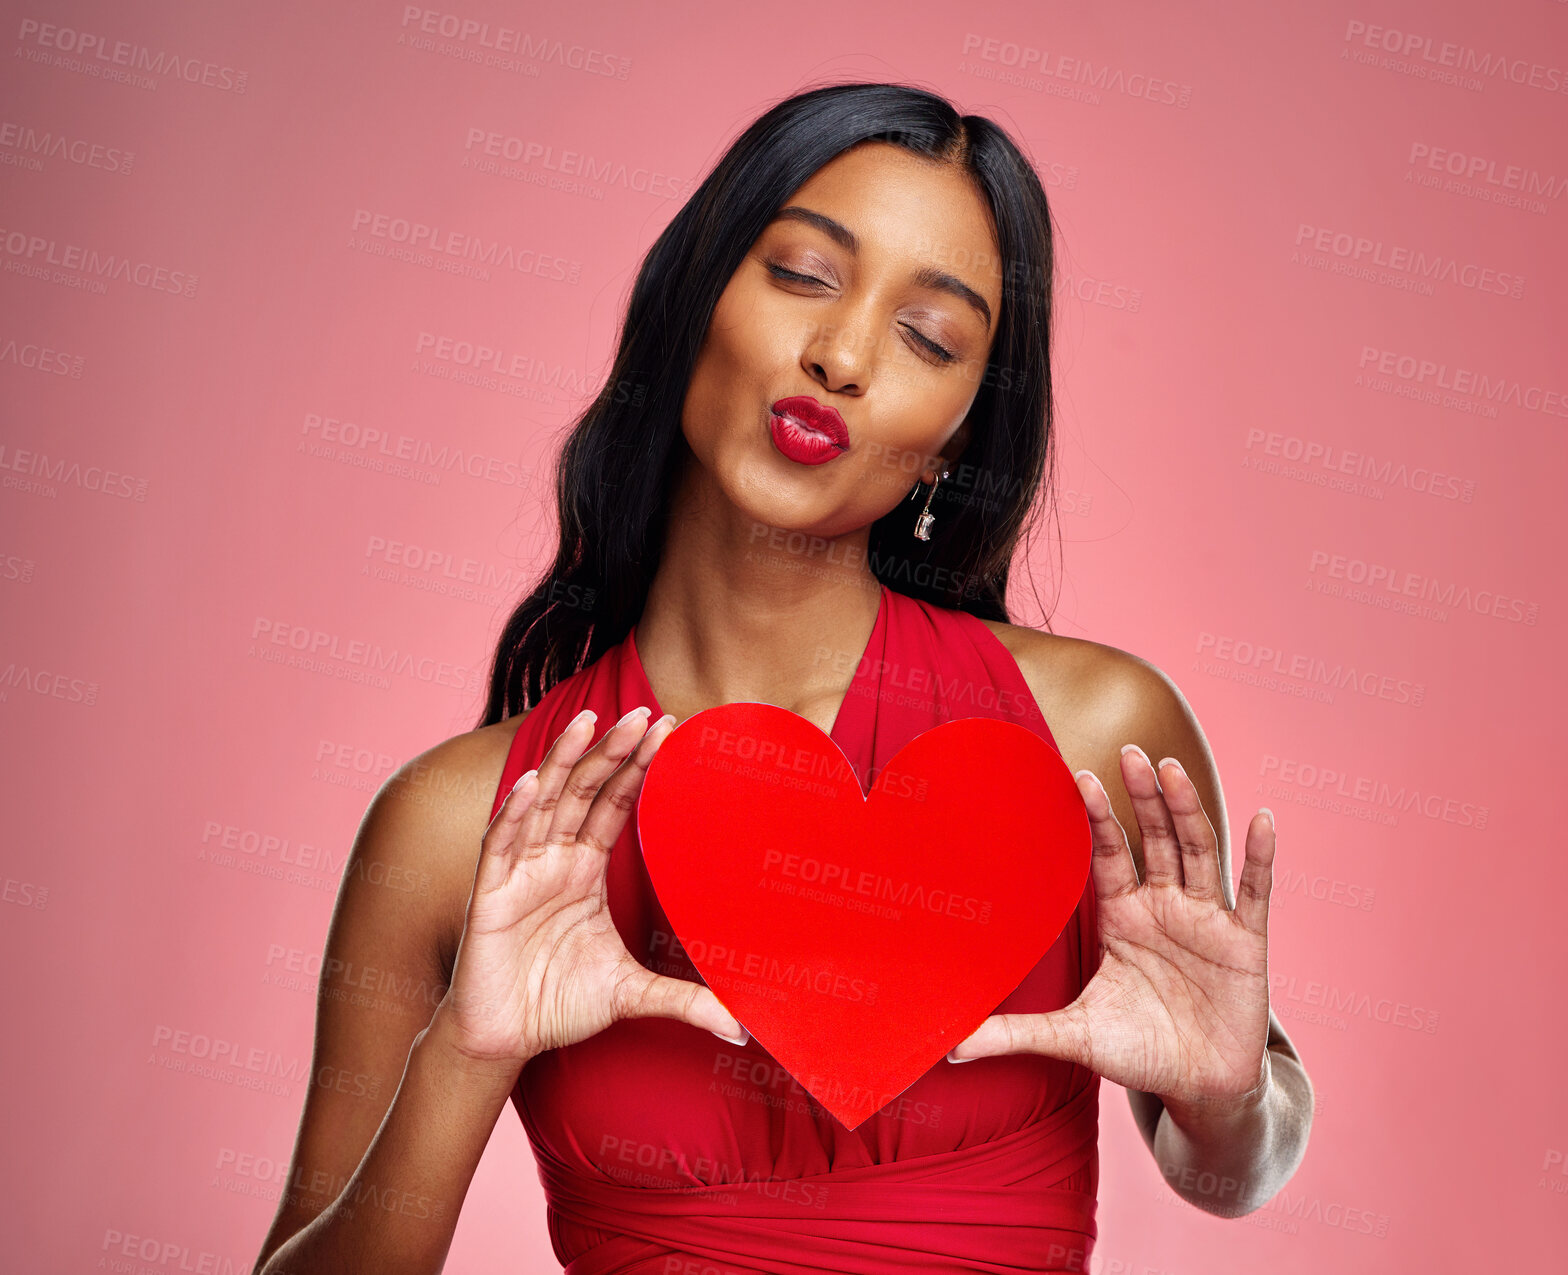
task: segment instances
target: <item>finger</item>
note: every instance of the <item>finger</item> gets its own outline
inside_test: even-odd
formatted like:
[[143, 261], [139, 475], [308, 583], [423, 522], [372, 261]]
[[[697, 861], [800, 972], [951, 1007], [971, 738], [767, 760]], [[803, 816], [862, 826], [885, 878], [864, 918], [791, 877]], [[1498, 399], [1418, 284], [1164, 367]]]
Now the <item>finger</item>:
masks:
[[1082, 1012], [1074, 1005], [1044, 1013], [1011, 1013], [990, 1015], [977, 1030], [951, 1049], [946, 1057], [952, 1062], [965, 1062], [981, 1057], [1022, 1053], [1038, 1054], [1088, 1066], [1089, 1054], [1089, 1037]]
[[592, 738], [596, 714], [591, 710], [585, 709], [572, 719], [548, 749], [538, 768], [535, 794], [525, 815], [516, 841], [520, 858], [531, 858], [541, 854], [548, 843], [555, 810], [563, 788], [572, 768]]
[[656, 974], [628, 956], [627, 975], [616, 984], [614, 1012], [617, 1019], [655, 1017], [676, 1019], [705, 1029], [738, 1043], [749, 1038], [749, 1032], [727, 1011], [707, 984]]
[[674, 728], [676, 720], [673, 714], [666, 714], [649, 728], [614, 773], [600, 788], [577, 832], [577, 842], [591, 845], [608, 854], [616, 840], [620, 837], [630, 814], [635, 808], [638, 794], [652, 759], [660, 745]]
[[482, 838], [482, 848], [476, 873], [475, 890], [482, 894], [501, 887], [509, 878], [512, 867], [516, 860], [517, 834], [528, 812], [537, 789], [537, 771], [531, 770], [520, 776], [506, 796]]
[[1269, 900], [1272, 885], [1276, 838], [1272, 811], [1265, 806], [1250, 821], [1245, 841], [1245, 855], [1236, 900], [1235, 915], [1251, 932], [1266, 935]]
[[1102, 903], [1136, 889], [1138, 885], [1136, 867], [1123, 829], [1115, 815], [1104, 787], [1091, 770], [1083, 769], [1073, 774], [1089, 816], [1092, 847], [1091, 870], [1096, 900]]
[[1124, 780], [1140, 831], [1144, 866], [1144, 882], [1149, 885], [1182, 887], [1183, 879], [1180, 851], [1171, 817], [1159, 788], [1158, 777], [1146, 753], [1137, 744], [1126, 744], [1121, 751], [1121, 767]]
[[1166, 806], [1173, 821], [1176, 838], [1180, 848], [1185, 891], [1192, 897], [1225, 905], [1225, 896], [1222, 890], [1217, 838], [1195, 786], [1177, 759], [1168, 757], [1161, 760], [1158, 770]]
[[647, 706], [639, 706], [626, 714], [606, 731], [600, 738], [571, 768], [563, 783], [552, 821], [549, 836], [555, 842], [575, 841], [584, 819], [600, 791], [601, 787], [634, 750], [645, 732], [650, 711]]

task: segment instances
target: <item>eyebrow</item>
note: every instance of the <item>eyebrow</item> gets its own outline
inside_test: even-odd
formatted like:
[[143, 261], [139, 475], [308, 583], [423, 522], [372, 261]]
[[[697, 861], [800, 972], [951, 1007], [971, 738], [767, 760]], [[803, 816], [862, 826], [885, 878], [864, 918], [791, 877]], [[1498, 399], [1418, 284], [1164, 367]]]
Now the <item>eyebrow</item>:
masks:
[[[920, 269], [913, 278], [917, 286], [948, 293], [966, 303], [980, 315], [989, 334], [992, 324], [991, 310], [985, 299], [961, 280], [946, 272], [929, 266]], [[822, 213], [794, 204], [782, 207], [774, 219], [797, 221], [818, 228], [853, 255], [858, 254], [859, 239], [852, 231], [836, 220]]]

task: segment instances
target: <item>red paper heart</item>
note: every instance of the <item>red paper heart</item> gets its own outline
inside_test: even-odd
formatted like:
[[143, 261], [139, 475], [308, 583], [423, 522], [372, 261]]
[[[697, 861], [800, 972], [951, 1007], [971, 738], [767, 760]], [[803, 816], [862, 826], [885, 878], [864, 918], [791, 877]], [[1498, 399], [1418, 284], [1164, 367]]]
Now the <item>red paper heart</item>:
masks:
[[636, 815], [644, 862], [671, 927], [704, 981], [760, 1044], [850, 1130], [898, 1096], [993, 1012], [1053, 945], [1081, 898], [1092, 853], [1087, 813], [1068, 766], [1043, 738], [1019, 724], [988, 718], [955, 719], [917, 735], [883, 767], [867, 797], [843, 751], [810, 721], [774, 705], [743, 701], [706, 710], [683, 721], [661, 744], [644, 780]]

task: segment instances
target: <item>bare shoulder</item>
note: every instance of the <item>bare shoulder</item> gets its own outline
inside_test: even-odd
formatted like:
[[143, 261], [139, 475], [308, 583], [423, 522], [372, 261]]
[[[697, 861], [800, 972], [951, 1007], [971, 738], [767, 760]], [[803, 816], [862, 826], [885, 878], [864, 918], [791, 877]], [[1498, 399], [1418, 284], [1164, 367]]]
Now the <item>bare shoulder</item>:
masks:
[[1060, 635], [999, 621], [982, 620], [1013, 656], [1068, 764], [1075, 770], [1087, 766], [1104, 779], [1117, 773], [1120, 746], [1128, 742], [1138, 742], [1145, 750], [1182, 733], [1191, 712], [1175, 683], [1156, 665], [1125, 650], [1091, 640]]
[[[1228, 815], [1215, 757], [1186, 696], [1165, 672], [1147, 660], [1106, 644], [1047, 633], [1003, 622], [983, 620], [1016, 660], [1070, 769], [1089, 768], [1102, 783], [1127, 842], [1139, 881], [1144, 877], [1142, 832], [1121, 775], [1121, 747], [1137, 743], [1155, 764], [1168, 755], [1177, 759], [1191, 778], [1214, 832], [1226, 907], [1235, 908]], [[1156, 1096], [1128, 1089], [1129, 1102], [1142, 1135], [1152, 1151], [1162, 1105]], [[1271, 1009], [1268, 1045], [1300, 1063], [1299, 1056], [1275, 1013]]]
[[1176, 758], [1190, 777], [1216, 834], [1228, 907], [1233, 906], [1227, 809], [1216, 760], [1207, 738], [1186, 696], [1164, 671], [1146, 659], [1106, 644], [985, 620], [991, 630], [1014, 657], [1070, 770], [1090, 769], [1105, 789], [1114, 814], [1124, 831], [1140, 880], [1143, 876], [1142, 831], [1126, 788], [1121, 755], [1124, 745], [1137, 744], [1155, 765], [1168, 756]]
[[482, 840], [512, 743], [527, 713], [527, 709], [499, 723], [477, 728], [448, 738], [408, 760], [382, 787], [365, 818], [378, 824], [382, 843], [420, 847], [421, 869], [429, 874], [439, 910], [437, 940], [441, 969], [449, 975], [463, 927]]
[[[1104, 786], [1117, 819], [1124, 828], [1140, 879], [1143, 871], [1141, 832], [1123, 778], [1121, 751], [1125, 744], [1137, 744], [1155, 764], [1168, 755], [1178, 759], [1196, 784], [1212, 822], [1223, 827], [1226, 811], [1215, 759], [1190, 704], [1172, 679], [1152, 662], [1114, 646], [990, 620], [983, 621], [1013, 655], [1070, 770], [1090, 769]], [[1222, 835], [1220, 854], [1228, 873], [1228, 847]]]

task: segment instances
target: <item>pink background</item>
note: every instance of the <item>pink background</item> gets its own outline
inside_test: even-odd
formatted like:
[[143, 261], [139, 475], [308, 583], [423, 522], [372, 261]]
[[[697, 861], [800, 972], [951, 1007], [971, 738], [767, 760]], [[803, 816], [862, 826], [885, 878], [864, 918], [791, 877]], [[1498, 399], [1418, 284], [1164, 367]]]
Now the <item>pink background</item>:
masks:
[[[0, 596], [8, 809], [0, 935], [7, 973], [5, 1234], [15, 1269], [248, 1269], [273, 1212], [309, 1068], [315, 977], [342, 859], [370, 795], [401, 761], [474, 723], [497, 624], [551, 548], [545, 465], [602, 375], [639, 257], [738, 131], [780, 97], [827, 80], [907, 80], [1009, 128], [1037, 162], [1060, 224], [1061, 544], [1038, 541], [1015, 575], [1014, 619], [1104, 641], [1156, 662], [1193, 703], [1221, 765], [1235, 845], [1258, 804], [1276, 810], [1280, 840], [1271, 954], [1275, 1006], [1314, 1076], [1320, 1104], [1307, 1161], [1274, 1203], [1240, 1221], [1214, 1219], [1177, 1199], [1137, 1136], [1121, 1092], [1105, 1088], [1097, 1271], [1152, 1275], [1525, 1268], [1568, 1243], [1568, 1103], [1563, 1087], [1561, 822], [1547, 816], [1561, 761], [1563, 599], [1568, 3], [1158, 4], [605, 4], [560, 10], [469, 0], [440, 13], [522, 30], [539, 51], [496, 66], [478, 40], [421, 36], [401, 4], [6, 4], [1, 99]], [[553, 1270], [531, 1151], [508, 1108], [467, 1197], [449, 1270]], [[271, 1052], [296, 1079], [277, 1094], [194, 1073], [178, 1032]], [[510, 245], [528, 268], [466, 277], [452, 253], [400, 255], [405, 222]], [[178, 55], [180, 68], [116, 79], [115, 63], [60, 46], [86, 36]], [[463, 343], [499, 350], [508, 373], [468, 376]], [[411, 658], [401, 673], [371, 672], [359, 643]], [[314, 667], [283, 664], [291, 640], [325, 644]], [[525, 157], [484, 163], [488, 136]], [[135, 267], [105, 279], [81, 253]], [[1413, 255], [1456, 270], [1423, 276]]]

